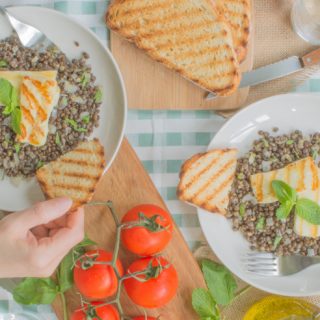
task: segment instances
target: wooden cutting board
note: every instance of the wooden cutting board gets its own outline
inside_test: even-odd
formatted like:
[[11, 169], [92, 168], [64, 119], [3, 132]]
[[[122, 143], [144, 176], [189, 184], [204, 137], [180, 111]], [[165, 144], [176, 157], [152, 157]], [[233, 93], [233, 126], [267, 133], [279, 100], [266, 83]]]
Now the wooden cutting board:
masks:
[[[112, 200], [117, 211], [120, 217], [126, 213], [129, 209], [136, 205], [144, 203], [150, 203], [158, 205], [167, 210], [163, 200], [160, 196], [147, 173], [127, 140], [125, 138], [117, 157], [112, 165], [100, 182], [95, 195], [94, 200]], [[177, 296], [167, 305], [161, 309], [150, 311], [147, 315], [156, 316], [161, 315], [163, 320], [187, 320], [198, 319], [191, 306], [191, 294], [193, 289], [199, 287], [206, 287], [199, 267], [177, 227], [175, 227], [172, 240], [163, 255], [173, 263], [178, 273], [179, 279], [179, 290]], [[107, 209], [100, 207], [94, 208], [87, 208], [85, 228], [86, 232], [91, 239], [97, 242], [100, 247], [111, 251], [114, 245], [115, 233], [115, 226], [112, 218]], [[144, 314], [141, 310], [130, 301], [125, 292], [123, 292], [122, 297], [123, 305], [126, 313], [131, 316]], [[79, 296], [72, 290], [66, 294], [69, 314], [80, 305]], [[125, 268], [135, 258], [123, 249], [120, 256]], [[59, 298], [54, 302], [53, 307], [59, 319], [63, 320], [62, 313], [62, 308]]]
[[[181, 76], [173, 71], [168, 69], [159, 63], [155, 62], [133, 44], [129, 42], [115, 33], [111, 31], [111, 50], [120, 68], [126, 87], [128, 99], [128, 107], [134, 109], [161, 109], [168, 110], [172, 109], [193, 110], [203, 110], [207, 109], [218, 110], [228, 110], [235, 109], [244, 104], [249, 92], [249, 88], [240, 89], [230, 97], [220, 98], [209, 101], [205, 101], [206, 92]], [[251, 31], [251, 35], [248, 47], [248, 53], [246, 59], [241, 65], [241, 72], [251, 70], [253, 66], [254, 23], [252, 20]]]

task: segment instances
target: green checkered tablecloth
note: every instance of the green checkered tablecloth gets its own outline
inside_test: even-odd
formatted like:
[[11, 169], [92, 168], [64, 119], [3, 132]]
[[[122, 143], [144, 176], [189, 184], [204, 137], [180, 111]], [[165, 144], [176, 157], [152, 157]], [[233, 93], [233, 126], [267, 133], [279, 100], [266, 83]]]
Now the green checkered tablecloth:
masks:
[[[177, 201], [175, 191], [178, 180], [178, 173], [182, 162], [191, 155], [205, 150], [209, 142], [225, 121], [213, 112], [207, 111], [129, 111], [126, 132], [127, 136], [152, 179], [168, 206], [189, 245], [193, 249], [200, 245], [204, 238], [199, 226], [199, 222], [194, 208]], [[108, 4], [106, 0], [71, 0], [67, 1], [53, 0], [0, 0], [0, 5], [41, 5], [64, 12], [94, 31], [107, 46], [109, 39], [109, 35], [103, 21], [103, 15]], [[50, 308], [46, 306], [34, 306], [30, 307], [20, 306], [14, 303], [9, 292], [0, 288], [0, 320], [17, 319], [11, 317], [10, 312], [17, 313], [23, 312], [30, 315], [20, 319], [56, 319]], [[297, 89], [297, 91], [308, 92], [320, 92], [320, 77], [316, 76]], [[6, 285], [11, 286], [7, 281]], [[3, 312], [7, 315], [2, 316]]]

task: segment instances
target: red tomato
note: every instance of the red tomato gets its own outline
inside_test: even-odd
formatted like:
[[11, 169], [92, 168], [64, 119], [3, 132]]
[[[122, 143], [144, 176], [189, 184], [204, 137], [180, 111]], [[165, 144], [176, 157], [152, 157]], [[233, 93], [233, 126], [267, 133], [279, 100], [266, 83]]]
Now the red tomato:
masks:
[[[74, 269], [74, 281], [76, 286], [81, 294], [90, 299], [103, 299], [111, 296], [115, 294], [118, 286], [118, 280], [115, 272], [110, 265], [102, 264], [94, 264], [86, 269], [83, 269], [81, 260], [88, 259], [96, 257], [93, 262], [110, 262], [112, 259], [112, 253], [99, 249], [97, 250], [92, 250], [87, 252], [78, 260]], [[121, 276], [123, 275], [123, 268], [121, 262], [117, 259], [117, 268]]]
[[[139, 223], [142, 225], [123, 229], [121, 236], [123, 245], [130, 251], [141, 256], [149, 256], [154, 255], [164, 250], [164, 249], [170, 241], [172, 237], [173, 226], [173, 222], [170, 214], [158, 206], [150, 204], [143, 204], [135, 207], [126, 213], [122, 220], [122, 223]], [[157, 217], [153, 222], [152, 217]], [[159, 231], [159, 225], [163, 229]]]
[[[168, 303], [176, 294], [178, 286], [178, 277], [175, 268], [167, 260], [162, 257], [150, 257], [146, 258], [143, 258], [132, 263], [128, 269], [127, 274], [144, 271], [148, 269], [148, 275], [138, 275], [142, 279], [147, 279], [144, 283], [133, 278], [124, 279], [124, 286], [127, 293], [134, 303], [145, 308], [158, 308]], [[159, 276], [156, 276], [157, 272]]]
[[[106, 305], [99, 307], [95, 308], [95, 314], [100, 318], [94, 317], [93, 317], [89, 319], [96, 320], [120, 320], [120, 317], [118, 312], [116, 308], [112, 305]], [[87, 319], [87, 315], [85, 311], [80, 309], [74, 311], [71, 317], [71, 320], [85, 320]], [[103, 304], [103, 302], [91, 302], [91, 305], [96, 306], [100, 305], [98, 304]], [[88, 306], [86, 306], [86, 311], [88, 310]], [[89, 311], [90, 313], [90, 308]]]

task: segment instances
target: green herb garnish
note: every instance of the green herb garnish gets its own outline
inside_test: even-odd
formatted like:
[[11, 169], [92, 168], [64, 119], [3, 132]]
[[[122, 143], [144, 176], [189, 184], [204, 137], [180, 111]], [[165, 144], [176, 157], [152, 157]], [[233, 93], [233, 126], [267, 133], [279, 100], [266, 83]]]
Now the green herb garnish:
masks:
[[245, 213], [246, 207], [244, 203], [241, 203], [239, 207], [239, 214], [242, 218], [243, 217]]
[[260, 217], [258, 220], [257, 224], [256, 225], [256, 230], [260, 231], [264, 229], [265, 225], [265, 219], [264, 217]]
[[315, 161], [318, 156], [318, 151], [314, 150], [313, 151], [312, 153], [312, 157]]
[[239, 180], [243, 180], [245, 177], [243, 173], [239, 173], [237, 176], [238, 181]]
[[263, 137], [262, 141], [264, 145], [264, 147], [267, 147], [265, 148], [269, 147], [269, 145], [268, 141], [264, 138]]
[[273, 250], [276, 250], [282, 239], [282, 236], [276, 236], [274, 240], [273, 246]]
[[8, 65], [7, 61], [3, 60], [0, 60], [0, 68], [6, 68]]
[[45, 163], [44, 162], [40, 160], [41, 161], [38, 161], [36, 165], [36, 169], [38, 169], [42, 167]]
[[21, 149], [21, 144], [17, 143], [14, 144], [14, 148], [17, 154], [18, 153], [19, 153]]
[[90, 115], [86, 115], [81, 118], [81, 119], [84, 123], [88, 124], [90, 121]]
[[57, 132], [55, 136], [55, 141], [56, 145], [60, 145], [59, 146], [61, 145], [61, 141], [60, 134]]
[[1, 112], [6, 116], [11, 116], [11, 127], [13, 131], [17, 134], [21, 134], [21, 128], [20, 128], [22, 113], [21, 115], [21, 110], [19, 106], [19, 98], [18, 93], [15, 87], [13, 87], [11, 83], [7, 80], [2, 78], [0, 78], [0, 102], [4, 107], [3, 111]]
[[90, 73], [86, 72], [84, 72], [81, 77], [80, 82], [82, 86], [83, 87], [87, 86], [90, 81], [91, 77]]
[[101, 88], [98, 88], [98, 89], [95, 93], [94, 99], [96, 103], [101, 103], [102, 101], [102, 92]]
[[296, 191], [283, 181], [275, 180], [272, 183], [272, 187], [275, 194], [277, 198], [280, 203], [280, 207], [277, 209], [276, 214], [278, 219], [285, 219], [293, 212], [300, 217], [310, 223], [316, 225], [320, 225], [320, 206], [315, 202], [309, 199], [303, 198], [298, 198]]
[[288, 145], [292, 145], [294, 142], [294, 140], [287, 140], [286, 143]]
[[82, 127], [79, 127], [77, 122], [76, 121], [72, 119], [66, 118], [65, 121], [68, 124], [72, 127], [72, 129], [78, 132], [87, 132], [87, 129]]

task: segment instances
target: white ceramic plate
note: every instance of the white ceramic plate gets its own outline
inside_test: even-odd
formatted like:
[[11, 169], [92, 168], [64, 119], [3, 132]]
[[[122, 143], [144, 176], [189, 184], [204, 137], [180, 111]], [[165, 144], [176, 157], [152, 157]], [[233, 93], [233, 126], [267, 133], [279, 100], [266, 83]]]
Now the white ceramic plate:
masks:
[[[242, 111], [239, 112], [224, 125], [211, 142], [208, 149], [216, 148], [235, 147], [238, 149], [241, 155], [248, 151], [254, 139], [258, 137], [258, 131], [261, 130], [271, 131], [273, 127], [281, 128], [277, 134], [286, 133], [296, 129], [301, 130], [304, 134], [320, 131], [320, 95], [314, 94], [288, 94], [273, 97], [257, 102]], [[314, 266], [307, 269], [300, 273], [286, 277], [261, 277], [255, 276], [247, 272], [241, 262], [241, 257], [246, 253], [250, 251], [249, 245], [240, 232], [233, 232], [231, 226], [231, 222], [220, 215], [210, 213], [199, 209], [198, 212], [201, 226], [210, 246], [222, 262], [235, 274], [241, 279], [255, 287], [272, 293], [290, 296], [304, 296], [320, 294], [320, 265]]]
[[[92, 137], [98, 137], [105, 148], [107, 165], [106, 170], [111, 164], [118, 150], [122, 140], [125, 126], [127, 104], [124, 84], [117, 65], [109, 50], [105, 48], [95, 35], [95, 34], [68, 17], [56, 11], [39, 7], [13, 7], [8, 10], [19, 19], [36, 27], [47, 35], [70, 58], [79, 57], [82, 51], [86, 51], [91, 56], [88, 62], [92, 67], [93, 72], [97, 79], [96, 83], [102, 87], [103, 95], [103, 103], [100, 110], [100, 126], [93, 132]], [[34, 178], [30, 181], [21, 183], [17, 186], [13, 185], [7, 178], [0, 182], [0, 209], [10, 211], [15, 211], [20, 210], [29, 206], [36, 201], [42, 200], [43, 196], [39, 187]], [[0, 14], [0, 40], [10, 35], [11, 31], [6, 20]], [[78, 41], [79, 47], [75, 46], [74, 41]]]

